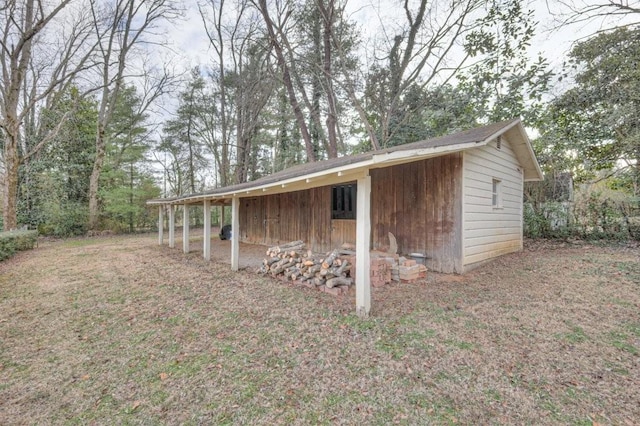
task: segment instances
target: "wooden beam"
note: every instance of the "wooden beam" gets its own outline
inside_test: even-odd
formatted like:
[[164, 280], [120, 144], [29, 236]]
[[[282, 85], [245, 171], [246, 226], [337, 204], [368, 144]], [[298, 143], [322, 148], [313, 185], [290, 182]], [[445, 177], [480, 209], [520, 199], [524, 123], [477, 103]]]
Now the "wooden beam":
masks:
[[183, 204], [183, 253], [189, 253], [189, 204]]
[[175, 210], [173, 205], [169, 205], [169, 247], [174, 249], [175, 245]]
[[204, 224], [203, 247], [203, 256], [205, 260], [209, 261], [211, 253], [210, 251], [211, 241], [211, 204], [210, 200], [204, 200]]
[[237, 196], [232, 199], [232, 220], [231, 227], [232, 225], [231, 236], [231, 267], [232, 271], [238, 271], [239, 267], [239, 241], [240, 237], [239, 222], [239, 210], [240, 200]]
[[364, 318], [368, 317], [371, 307], [370, 276], [370, 250], [371, 228], [370, 216], [371, 208], [371, 178], [368, 174], [363, 177], [357, 179], [357, 203], [356, 232], [356, 313], [360, 318]]
[[159, 204], [158, 209], [158, 244], [162, 246], [163, 240], [163, 234], [164, 228], [163, 230], [164, 223], [163, 225], [164, 216], [163, 218], [164, 206]]

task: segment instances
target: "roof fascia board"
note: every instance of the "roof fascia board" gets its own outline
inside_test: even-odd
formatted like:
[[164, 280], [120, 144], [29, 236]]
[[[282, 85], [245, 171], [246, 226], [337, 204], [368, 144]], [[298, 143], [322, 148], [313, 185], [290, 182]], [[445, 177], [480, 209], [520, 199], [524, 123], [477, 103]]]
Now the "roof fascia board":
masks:
[[232, 191], [228, 191], [214, 194], [202, 194], [195, 196], [182, 198], [164, 202], [154, 202], [154, 204], [193, 204], [209, 200], [215, 201], [218, 200], [222, 201], [238, 197], [242, 198], [255, 196], [289, 192], [356, 180], [359, 177], [370, 167], [371, 160], [365, 160], [365, 161], [338, 167], [321, 172], [317, 172], [267, 184], [244, 188]]
[[386, 167], [392, 165], [406, 163], [423, 159], [461, 151], [484, 145], [484, 144], [488, 143], [488, 139], [483, 141], [478, 141], [432, 148], [427, 148], [407, 150], [401, 150], [388, 153], [379, 154], [373, 156], [373, 165], [380, 167]]
[[515, 126], [520, 125], [520, 130], [522, 134], [522, 124], [520, 119], [515, 119], [510, 123], [506, 125], [496, 132], [485, 139], [484, 144], [486, 144], [490, 141], [505, 133], [511, 129]]
[[524, 141], [535, 168], [535, 171], [537, 175], [537, 178], [526, 178], [525, 181], [540, 181], [544, 179], [543, 173], [538, 162], [530, 140], [522, 125], [520, 125], [518, 129], [519, 132]]

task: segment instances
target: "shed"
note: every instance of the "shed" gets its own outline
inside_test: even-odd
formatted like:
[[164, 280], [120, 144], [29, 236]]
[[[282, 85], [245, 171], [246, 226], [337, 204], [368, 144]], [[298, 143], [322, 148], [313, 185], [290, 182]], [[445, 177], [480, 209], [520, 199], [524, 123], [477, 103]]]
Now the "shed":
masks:
[[169, 206], [169, 246], [174, 246], [174, 206], [183, 205], [185, 218], [183, 250], [188, 251], [188, 217], [190, 204], [204, 205], [204, 258], [210, 258], [210, 205], [231, 205], [233, 236], [231, 250], [231, 269], [238, 270], [239, 241], [271, 245], [302, 239], [313, 251], [324, 252], [350, 242], [356, 246], [356, 310], [361, 315], [368, 315], [370, 309], [369, 250], [386, 250], [389, 244], [388, 233], [395, 235], [400, 253], [422, 253], [426, 255], [426, 266], [435, 271], [461, 274], [490, 259], [523, 249], [523, 182], [542, 180], [542, 174], [521, 120], [513, 119], [427, 140], [380, 150], [295, 166], [254, 181], [181, 197], [151, 200], [147, 204], [159, 206], [159, 244], [163, 241], [163, 207]]

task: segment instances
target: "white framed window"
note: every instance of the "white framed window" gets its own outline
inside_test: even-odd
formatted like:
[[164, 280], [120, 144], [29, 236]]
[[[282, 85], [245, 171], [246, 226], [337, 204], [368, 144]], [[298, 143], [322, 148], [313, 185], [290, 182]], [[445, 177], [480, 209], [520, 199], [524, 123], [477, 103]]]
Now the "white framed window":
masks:
[[492, 181], [492, 206], [495, 208], [502, 208], [502, 181], [494, 178]]

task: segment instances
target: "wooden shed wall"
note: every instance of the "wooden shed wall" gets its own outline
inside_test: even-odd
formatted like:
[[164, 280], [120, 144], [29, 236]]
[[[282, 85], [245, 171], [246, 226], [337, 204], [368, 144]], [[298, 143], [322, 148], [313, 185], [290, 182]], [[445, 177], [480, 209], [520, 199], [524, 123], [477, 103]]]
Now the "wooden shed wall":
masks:
[[331, 185], [307, 190], [242, 199], [240, 209], [240, 226], [241, 240], [245, 242], [272, 245], [297, 240], [303, 240], [314, 251], [325, 252], [346, 242], [355, 244], [355, 220], [331, 220]]
[[428, 255], [427, 267], [440, 272], [462, 272], [461, 200], [462, 188], [462, 153], [448, 155], [391, 167], [371, 170], [372, 183], [371, 198], [373, 249], [387, 250], [389, 244], [388, 233], [393, 233], [397, 240], [399, 253], [419, 252]]
[[[371, 170], [371, 209], [372, 249], [387, 250], [389, 245], [388, 232], [393, 233], [397, 240], [400, 253], [424, 252], [428, 257], [427, 267], [441, 272], [462, 272], [461, 228], [462, 154], [458, 153], [445, 156], [384, 168]], [[240, 209], [240, 225], [241, 241], [271, 245], [300, 239], [306, 242], [312, 250], [320, 252], [328, 251], [345, 243], [355, 243], [355, 220], [331, 220], [331, 185], [307, 190], [242, 199]]]

